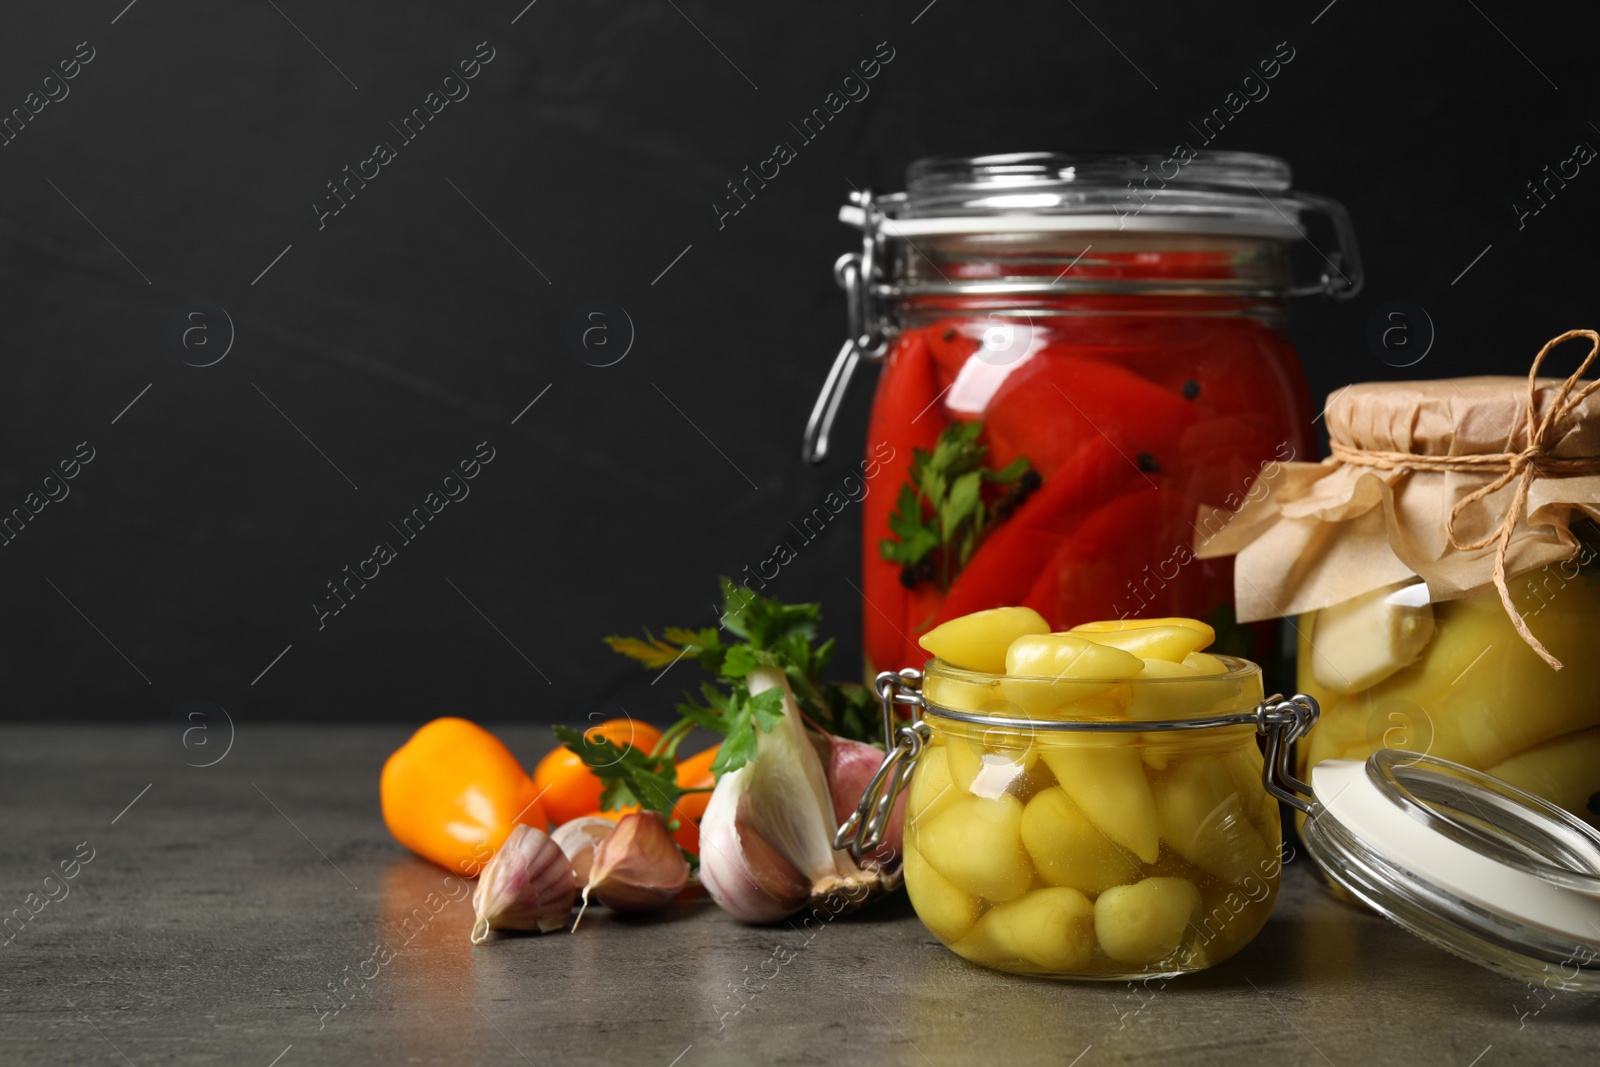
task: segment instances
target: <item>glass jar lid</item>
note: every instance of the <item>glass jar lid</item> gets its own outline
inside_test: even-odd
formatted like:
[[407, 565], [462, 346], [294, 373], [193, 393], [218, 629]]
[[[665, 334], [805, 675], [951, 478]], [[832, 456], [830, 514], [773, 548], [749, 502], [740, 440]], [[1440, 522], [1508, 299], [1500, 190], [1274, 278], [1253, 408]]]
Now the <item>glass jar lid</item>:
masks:
[[[906, 191], [878, 198], [875, 206], [896, 223], [890, 233], [906, 236], [982, 232], [1088, 230], [1155, 231], [1295, 239], [1304, 237], [1300, 214], [1325, 208], [1329, 202], [1292, 191], [1290, 165], [1274, 156], [1241, 152], [1092, 154], [1035, 152], [971, 157], [942, 156], [919, 160], [908, 169]], [[842, 220], [859, 225], [863, 208], [846, 206], [841, 212]]]
[[1365, 761], [1327, 760], [1312, 768], [1313, 797], [1303, 835], [1309, 852], [1336, 882], [1405, 929], [1458, 956], [1508, 976], [1540, 982], [1550, 989], [1600, 990], [1600, 833], [1547, 801], [1490, 776], [1437, 757], [1384, 748]]

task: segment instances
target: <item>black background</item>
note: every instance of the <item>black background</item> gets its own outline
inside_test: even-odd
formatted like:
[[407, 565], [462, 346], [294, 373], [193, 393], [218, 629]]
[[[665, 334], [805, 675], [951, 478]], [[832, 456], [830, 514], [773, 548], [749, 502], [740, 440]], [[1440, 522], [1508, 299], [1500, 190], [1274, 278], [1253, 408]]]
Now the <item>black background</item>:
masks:
[[[715, 576], [755, 565], [847, 473], [862, 443], [871, 376], [849, 397], [835, 460], [812, 470], [798, 460], [801, 425], [845, 326], [830, 266], [855, 238], [834, 217], [851, 185], [901, 189], [905, 165], [923, 154], [1170, 147], [1286, 40], [1296, 57], [1214, 145], [1287, 157], [1301, 187], [1342, 199], [1355, 218], [1370, 278], [1350, 304], [1299, 303], [1293, 328], [1317, 396], [1365, 378], [1522, 372], [1543, 339], [1592, 324], [1599, 175], [1589, 166], [1519, 231], [1511, 198], [1581, 140], [1600, 147], [1592, 77], [1593, 5], [1456, 0], [1137, 5], [901, 0], [891, 3], [536, 2], [368, 3], [12, 0], [0, 13], [0, 112], [10, 112], [85, 40], [96, 56], [0, 155], [5, 356], [0, 383], [0, 512], [13, 508], [85, 440], [96, 458], [0, 555], [0, 717], [162, 721], [193, 699], [223, 704], [236, 719], [566, 719], [618, 708], [660, 720], [691, 667], [657, 685], [599, 644], [602, 634], [668, 624], [709, 625]], [[821, 599], [845, 675], [858, 656], [857, 507], [785, 567], [772, 589], [787, 599]], [[320, 632], [311, 604], [451, 471], [487, 439], [497, 458], [396, 560]], [[320, 232], [312, 206], [345, 165], [354, 166], [482, 40], [496, 55], [482, 75]], [[712, 203], [883, 42], [895, 55], [869, 87], [742, 212], [719, 225]], [[1366, 346], [1368, 316], [1391, 299], [1425, 307], [1438, 336], [1419, 366], [1396, 371]], [[596, 368], [568, 340], [574, 316], [595, 299], [626, 310], [636, 336], [625, 360]], [[217, 348], [184, 350], [173, 325], [198, 321]], [[237, 334], [225, 360], [197, 369], [227, 341], [223, 307]]]

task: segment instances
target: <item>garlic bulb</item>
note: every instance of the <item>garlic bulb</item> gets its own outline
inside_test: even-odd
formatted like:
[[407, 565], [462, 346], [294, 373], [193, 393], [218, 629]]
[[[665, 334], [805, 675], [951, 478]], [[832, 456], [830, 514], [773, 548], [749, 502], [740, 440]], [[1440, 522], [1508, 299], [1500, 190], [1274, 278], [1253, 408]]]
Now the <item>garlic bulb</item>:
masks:
[[657, 910], [667, 905], [684, 889], [689, 877], [689, 868], [663, 817], [655, 811], [642, 810], [624, 816], [594, 850], [588, 883], [582, 892], [585, 908], [592, 896], [607, 907], [617, 911], [641, 912]]
[[[869, 783], [883, 763], [884, 751], [870, 744], [830, 735], [827, 750], [827, 778], [831, 791], [835, 821], [841, 825], [854, 813]], [[864, 863], [885, 865], [897, 870], [902, 855], [903, 833], [907, 792], [902, 790], [893, 807], [880, 844], [864, 858]]]
[[782, 670], [758, 667], [746, 678], [751, 696], [779, 686], [784, 690], [784, 715], [769, 733], [757, 733], [755, 757], [745, 766], [721, 775], [701, 821], [701, 881], [717, 903], [736, 918], [750, 923], [775, 922], [823, 900], [840, 903], [828, 909], [835, 913], [866, 902], [887, 886], [880, 872], [860, 868], [846, 852], [833, 850], [831, 839], [837, 827], [834, 802], [821, 759], [811, 744]]
[[518, 824], [482, 871], [473, 898], [476, 920], [470, 936], [475, 945], [486, 941], [490, 929], [533, 930], [547, 932], [564, 927], [572, 908], [577, 889], [572, 868], [564, 852], [542, 831]]
[[615, 824], [600, 816], [583, 816], [564, 823], [551, 834], [551, 838], [567, 857], [572, 867], [577, 886], [581, 889], [587, 885], [596, 848], [615, 828]]

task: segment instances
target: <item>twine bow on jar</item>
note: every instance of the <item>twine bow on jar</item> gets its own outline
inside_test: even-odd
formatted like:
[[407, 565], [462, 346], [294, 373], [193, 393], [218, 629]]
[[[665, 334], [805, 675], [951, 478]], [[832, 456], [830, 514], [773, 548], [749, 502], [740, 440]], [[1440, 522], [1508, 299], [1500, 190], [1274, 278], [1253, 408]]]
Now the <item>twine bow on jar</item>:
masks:
[[[1582, 377], [1600, 354], [1600, 332], [1585, 329], [1570, 330], [1548, 341], [1535, 356], [1529, 372], [1525, 424], [1520, 431], [1525, 443], [1519, 451], [1510, 450], [1519, 433], [1513, 429], [1504, 452], [1449, 456], [1420, 455], [1408, 452], [1357, 449], [1335, 441], [1330, 444], [1332, 454], [1340, 463], [1388, 470], [1495, 473], [1499, 476], [1458, 500], [1450, 509], [1445, 530], [1451, 546], [1458, 551], [1476, 551], [1495, 544], [1493, 580], [1505, 610], [1522, 640], [1550, 666], [1558, 671], [1563, 667], [1530, 630], [1511, 599], [1506, 576], [1506, 558], [1516, 527], [1524, 519], [1531, 487], [1539, 478], [1600, 473], [1600, 456], [1564, 458], [1551, 455], [1578, 406], [1600, 387], [1600, 380], [1584, 382]], [[1592, 348], [1574, 373], [1560, 384], [1540, 416], [1538, 372], [1548, 353], [1564, 342], [1579, 337], [1589, 340]], [[1467, 508], [1514, 484], [1513, 496], [1498, 525], [1484, 537], [1464, 542], [1456, 531], [1457, 523]]]

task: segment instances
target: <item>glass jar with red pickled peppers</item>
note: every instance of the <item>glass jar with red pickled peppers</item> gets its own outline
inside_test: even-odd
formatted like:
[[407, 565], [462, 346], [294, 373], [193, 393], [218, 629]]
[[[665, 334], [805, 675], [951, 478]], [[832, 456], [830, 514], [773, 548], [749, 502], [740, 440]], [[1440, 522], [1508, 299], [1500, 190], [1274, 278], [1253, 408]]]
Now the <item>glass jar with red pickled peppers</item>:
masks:
[[[868, 670], [924, 660], [916, 639], [947, 619], [1003, 604], [1033, 606], [1058, 630], [1095, 618], [1185, 615], [1218, 622], [1220, 651], [1262, 657], [1271, 645], [1271, 633], [1231, 626], [1232, 562], [1194, 558], [1201, 508], [1239, 508], [1258, 473], [1276, 463], [1313, 455], [1312, 406], [1301, 366], [1284, 330], [1289, 297], [1316, 293], [1348, 299], [1362, 286], [1360, 263], [1347, 213], [1334, 201], [1291, 190], [1287, 163], [1245, 152], [1171, 156], [1030, 154], [922, 160], [909, 169], [907, 191], [883, 197], [857, 192], [840, 217], [863, 230], [862, 250], [840, 258], [834, 273], [847, 295], [849, 333], [810, 416], [803, 453], [820, 462], [844, 391], [859, 362], [883, 363], [866, 439], [876, 469], [863, 502], [864, 649]], [[1295, 282], [1290, 252], [1314, 214], [1326, 215], [1334, 237], [1317, 245], [1317, 281]]]

